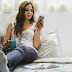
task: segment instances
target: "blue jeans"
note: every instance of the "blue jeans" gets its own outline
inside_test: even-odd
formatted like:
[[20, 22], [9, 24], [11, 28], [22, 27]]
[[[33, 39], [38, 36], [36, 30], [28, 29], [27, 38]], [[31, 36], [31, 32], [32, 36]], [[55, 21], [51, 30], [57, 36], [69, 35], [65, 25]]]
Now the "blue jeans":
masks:
[[34, 49], [24, 45], [21, 45], [19, 46], [13, 50], [7, 53], [6, 55], [9, 63], [9, 67], [11, 68], [11, 66], [15, 66], [19, 63], [21, 62], [22, 63], [30, 63], [37, 59], [38, 58], [38, 54], [37, 53]]

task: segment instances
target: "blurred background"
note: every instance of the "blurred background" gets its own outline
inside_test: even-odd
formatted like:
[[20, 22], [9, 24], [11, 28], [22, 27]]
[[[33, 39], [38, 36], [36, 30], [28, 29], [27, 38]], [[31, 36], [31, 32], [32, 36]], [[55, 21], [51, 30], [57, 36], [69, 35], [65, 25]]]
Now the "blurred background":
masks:
[[[32, 1], [33, 2], [35, 7], [35, 11], [40, 12], [44, 11], [47, 12], [59, 12], [68, 11], [72, 11], [72, 0], [27, 0], [28, 1]], [[18, 10], [18, 8], [21, 2], [26, 0], [1, 0], [0, 1], [0, 10], [2, 10], [4, 12], [11, 12], [17, 10]]]
[[[57, 34], [58, 38], [59, 44], [61, 55], [63, 57], [72, 57], [72, 31], [71, 33], [72, 29], [72, 0], [26, 0], [28, 1], [32, 1], [35, 7], [35, 19], [38, 20], [39, 15], [43, 15], [45, 17], [44, 22], [44, 24], [46, 28], [47, 29], [51, 29], [56, 28], [58, 32], [58, 36]], [[18, 11], [19, 6], [23, 1], [27, 1], [25, 0], [0, 0], [0, 42], [1, 44], [5, 35], [8, 24], [16, 20], [15, 19], [15, 18]]]

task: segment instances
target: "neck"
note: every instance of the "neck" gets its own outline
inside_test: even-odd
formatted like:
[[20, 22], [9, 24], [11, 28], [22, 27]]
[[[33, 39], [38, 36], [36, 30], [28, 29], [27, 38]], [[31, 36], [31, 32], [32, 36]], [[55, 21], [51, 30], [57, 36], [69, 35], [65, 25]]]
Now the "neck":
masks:
[[25, 20], [24, 24], [30, 24], [30, 20]]

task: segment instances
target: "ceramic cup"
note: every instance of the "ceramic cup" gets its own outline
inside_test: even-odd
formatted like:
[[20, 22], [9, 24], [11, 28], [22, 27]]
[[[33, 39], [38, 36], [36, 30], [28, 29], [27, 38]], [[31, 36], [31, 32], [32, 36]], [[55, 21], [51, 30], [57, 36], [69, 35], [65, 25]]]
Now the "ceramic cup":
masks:
[[16, 40], [9, 40], [9, 44], [10, 50], [14, 50], [15, 49], [17, 44], [16, 45]]

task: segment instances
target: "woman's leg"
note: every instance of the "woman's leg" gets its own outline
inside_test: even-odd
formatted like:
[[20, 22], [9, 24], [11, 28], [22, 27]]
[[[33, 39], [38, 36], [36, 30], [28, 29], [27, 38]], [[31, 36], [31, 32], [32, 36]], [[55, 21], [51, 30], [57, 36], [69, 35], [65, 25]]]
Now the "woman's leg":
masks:
[[15, 65], [19, 63], [23, 60], [28, 61], [26, 62], [31, 62], [35, 60], [35, 58], [36, 60], [38, 56], [35, 50], [29, 47], [24, 45], [20, 45], [20, 46], [16, 48], [12, 51], [10, 52], [6, 55], [8, 60], [9, 66]]
[[0, 50], [0, 72], [9, 72], [7, 65], [7, 59], [3, 51]]
[[[20, 63], [22, 60], [24, 63], [27, 62], [28, 63], [28, 62], [31, 62], [38, 58], [37, 57], [38, 57], [37, 53], [35, 52], [35, 50], [27, 46], [24, 45], [21, 45], [19, 47], [16, 48], [12, 51], [11, 52], [7, 53], [6, 57], [7, 56], [7, 59], [8, 59], [8, 64], [10, 69], [13, 66], [17, 65], [18, 63]], [[25, 62], [24, 61], [25, 61]]]
[[23, 46], [21, 45], [19, 46], [12, 51], [6, 54], [6, 58], [7, 56], [9, 66], [12, 66], [17, 64], [22, 60], [24, 56], [24, 52], [26, 51], [23, 50]]
[[30, 63], [37, 59], [38, 58], [38, 54], [37, 53], [34, 49], [29, 47], [25, 47], [26, 49], [26, 54], [22, 61], [22, 63]]

